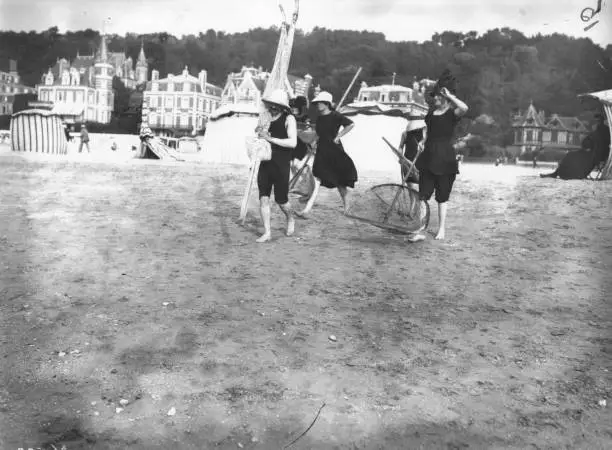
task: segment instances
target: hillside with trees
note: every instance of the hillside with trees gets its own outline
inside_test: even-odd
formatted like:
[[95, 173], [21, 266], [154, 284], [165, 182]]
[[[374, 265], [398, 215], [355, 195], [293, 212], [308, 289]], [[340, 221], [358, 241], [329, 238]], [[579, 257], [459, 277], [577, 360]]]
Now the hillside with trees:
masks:
[[[395, 72], [396, 83], [410, 86], [415, 78], [437, 78], [445, 68], [449, 68], [459, 81], [458, 95], [470, 105], [469, 119], [464, 127], [476, 127], [492, 143], [499, 145], [507, 144], [511, 113], [527, 107], [530, 101], [548, 114], [555, 113], [589, 119], [598, 106], [595, 102], [579, 99], [577, 94], [612, 88], [612, 44], [604, 49], [587, 38], [573, 38], [560, 34], [528, 36], [510, 28], [494, 29], [481, 35], [475, 32], [461, 33], [445, 31], [434, 35], [424, 43], [388, 41], [382, 33], [316, 28], [308, 33], [297, 30], [290, 72], [299, 76], [309, 73], [317, 84], [340, 98], [359, 66], [363, 68], [360, 79], [371, 85], [390, 83]], [[212, 30], [179, 38], [167, 33], [141, 35], [109, 36], [109, 50], [126, 51], [135, 61], [143, 41], [150, 69], [158, 69], [161, 77], [171, 73], [180, 73], [186, 65], [193, 74], [202, 69], [208, 70], [209, 81], [222, 87], [228, 73], [238, 71], [244, 64], [272, 68], [280, 29], [272, 27], [267, 29], [259, 28], [240, 33], [228, 33]], [[61, 57], [73, 59], [76, 54], [91, 54], [99, 47], [100, 37], [97, 31], [89, 30], [60, 33], [56, 27], [42, 32], [0, 32], [0, 60], [17, 59], [23, 83], [32, 86], [39, 83], [43, 74]], [[128, 93], [119, 85], [115, 85], [121, 112], [130, 102], [123, 97]], [[357, 94], [358, 82], [348, 99]]]

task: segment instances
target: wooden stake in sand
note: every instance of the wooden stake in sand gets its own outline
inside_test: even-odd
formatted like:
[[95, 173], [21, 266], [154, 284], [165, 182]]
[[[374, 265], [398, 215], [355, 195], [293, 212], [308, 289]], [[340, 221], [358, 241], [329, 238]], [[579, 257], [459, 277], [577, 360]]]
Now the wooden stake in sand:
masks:
[[248, 208], [248, 204], [253, 186], [255, 179], [255, 177], [258, 172], [260, 164], [260, 160], [256, 158], [251, 167], [249, 175], [249, 179], [245, 193], [242, 200], [240, 216], [241, 224], [244, 225], [246, 221], [246, 219]]

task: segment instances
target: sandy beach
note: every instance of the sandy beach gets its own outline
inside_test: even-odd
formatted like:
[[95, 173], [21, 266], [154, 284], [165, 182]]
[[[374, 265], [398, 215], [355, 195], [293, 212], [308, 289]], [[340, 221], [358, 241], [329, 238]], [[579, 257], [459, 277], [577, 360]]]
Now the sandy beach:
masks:
[[[77, 154], [74, 142], [67, 156], [14, 153], [0, 145], [0, 265], [0, 353], [2, 380], [0, 387], [0, 448], [133, 449], [281, 449], [307, 429], [324, 403], [316, 423], [291, 449], [608, 449], [612, 440], [612, 317], [610, 306], [612, 255], [612, 182], [541, 180], [537, 174], [550, 168], [464, 163], [451, 200], [446, 240], [409, 244], [404, 237], [344, 217], [338, 192], [323, 189], [310, 220], [298, 220], [294, 237], [285, 237], [281, 211], [273, 206], [272, 242], [263, 245], [254, 243], [262, 229], [253, 195], [246, 227], [237, 223], [248, 166], [205, 162], [202, 155], [187, 155], [184, 162], [135, 160], [130, 147], [137, 137], [127, 136], [116, 152], [92, 139], [92, 154]], [[375, 184], [399, 181], [399, 167], [368, 167], [361, 156], [356, 159], [360, 177], [355, 196]], [[437, 229], [436, 206], [432, 203], [431, 232]]]

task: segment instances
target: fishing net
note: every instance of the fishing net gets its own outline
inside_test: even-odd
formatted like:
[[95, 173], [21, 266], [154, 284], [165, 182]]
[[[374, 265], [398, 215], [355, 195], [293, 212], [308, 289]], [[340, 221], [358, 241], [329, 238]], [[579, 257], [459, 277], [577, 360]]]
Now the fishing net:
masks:
[[315, 185], [314, 177], [312, 174], [312, 168], [307, 164], [299, 174], [296, 179], [292, 180], [289, 193], [294, 196], [305, 198], [310, 198], [310, 197], [314, 191]]
[[418, 192], [401, 184], [384, 184], [373, 187], [354, 200], [348, 212], [348, 216], [371, 224], [379, 227], [404, 233], [412, 233], [424, 229], [428, 226], [430, 214], [428, 204], [420, 201]]

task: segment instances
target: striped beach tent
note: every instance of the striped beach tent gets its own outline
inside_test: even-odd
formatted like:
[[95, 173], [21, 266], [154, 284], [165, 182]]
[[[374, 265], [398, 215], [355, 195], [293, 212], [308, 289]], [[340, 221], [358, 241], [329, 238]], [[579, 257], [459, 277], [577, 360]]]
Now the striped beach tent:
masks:
[[47, 110], [33, 109], [21, 111], [13, 115], [11, 119], [10, 131], [12, 151], [31, 152], [59, 154], [63, 155], [67, 153], [67, 141], [61, 117]]

